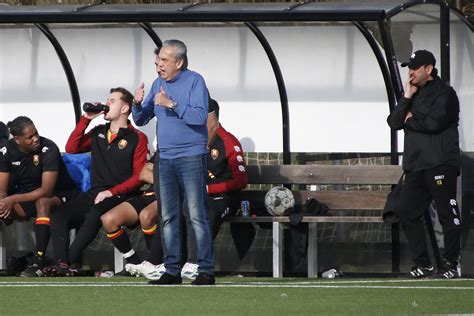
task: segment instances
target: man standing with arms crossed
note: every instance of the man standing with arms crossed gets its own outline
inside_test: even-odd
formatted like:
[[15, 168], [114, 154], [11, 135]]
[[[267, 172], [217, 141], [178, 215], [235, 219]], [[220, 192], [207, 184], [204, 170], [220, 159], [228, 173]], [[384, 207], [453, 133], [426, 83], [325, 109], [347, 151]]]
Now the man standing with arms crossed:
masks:
[[407, 237], [409, 248], [412, 254], [415, 265], [409, 274], [413, 278], [423, 278], [430, 277], [434, 271], [426, 246], [424, 226], [422, 219], [432, 200], [434, 200], [444, 235], [444, 253], [441, 267], [438, 272], [438, 277], [450, 279], [458, 276], [457, 267], [460, 250], [460, 242], [461, 228], [460, 215], [456, 199], [456, 193], [457, 177], [460, 172], [460, 154], [458, 129], [459, 115], [459, 103], [455, 90], [437, 76], [436, 61], [432, 53], [425, 50], [419, 50], [414, 53], [409, 60], [400, 66], [409, 68], [409, 77], [405, 86], [404, 96], [400, 99], [397, 106], [389, 116], [387, 120], [391, 128], [397, 130], [404, 129], [405, 134], [404, 143], [403, 168], [405, 176], [400, 195], [398, 208], [401, 225]]
[[180, 222], [182, 217], [182, 193], [188, 202], [191, 221], [196, 235], [197, 245], [197, 263], [199, 267], [199, 275], [191, 284], [198, 285], [211, 285], [215, 283], [214, 272], [214, 259], [212, 237], [208, 221], [206, 200], [207, 160], [207, 145], [208, 139], [206, 123], [208, 112], [208, 92], [203, 78], [198, 73], [188, 70], [187, 49], [184, 43], [178, 40], [169, 40], [164, 42], [156, 58], [157, 72], [161, 75], [153, 83], [149, 94], [141, 104], [140, 93], [136, 93], [132, 112], [135, 123], [140, 126], [147, 124], [153, 117], [157, 116], [157, 133], [159, 152], [159, 158], [154, 169], [155, 179], [159, 179], [159, 192], [162, 205], [163, 235], [166, 255], [165, 260], [166, 271], [158, 280], [150, 281], [150, 284], [182, 284], [180, 272], [181, 244]]

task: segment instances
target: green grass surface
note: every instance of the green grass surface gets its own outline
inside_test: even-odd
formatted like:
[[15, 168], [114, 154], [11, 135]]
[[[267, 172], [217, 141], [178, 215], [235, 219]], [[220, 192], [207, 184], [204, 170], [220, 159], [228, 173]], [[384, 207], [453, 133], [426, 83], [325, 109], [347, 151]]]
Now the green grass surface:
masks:
[[186, 284], [179, 286], [148, 286], [143, 279], [129, 278], [47, 278], [29, 279], [9, 277], [2, 277], [0, 281], [0, 315], [26, 314], [110, 315], [115, 314], [122, 315], [131, 313], [136, 315], [151, 314], [234, 315], [345, 314], [465, 314], [474, 313], [474, 280], [432, 280], [416, 281], [397, 279], [366, 279], [362, 280], [346, 279], [329, 280], [319, 279], [285, 279], [253, 278], [217, 278], [217, 286], [205, 287], [197, 287]]

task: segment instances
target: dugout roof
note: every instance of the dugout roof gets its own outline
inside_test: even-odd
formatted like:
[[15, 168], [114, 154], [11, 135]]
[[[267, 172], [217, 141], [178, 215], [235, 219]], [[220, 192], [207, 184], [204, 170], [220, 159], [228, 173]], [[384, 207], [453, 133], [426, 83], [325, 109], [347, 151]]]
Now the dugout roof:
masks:
[[461, 12], [439, 0], [426, 0], [422, 1], [384, 1], [379, 3], [369, 2], [351, 2], [347, 3], [335, 2], [313, 2], [309, 1], [293, 3], [231, 3], [159, 4], [120, 5], [94, 4], [85, 6], [73, 5], [29, 6], [16, 6], [0, 5], [0, 23], [75, 23], [130, 22], [256, 22], [269, 21], [273, 22], [292, 21], [376, 21], [391, 17], [404, 10], [414, 5], [423, 4], [438, 4], [447, 6], [464, 18]]

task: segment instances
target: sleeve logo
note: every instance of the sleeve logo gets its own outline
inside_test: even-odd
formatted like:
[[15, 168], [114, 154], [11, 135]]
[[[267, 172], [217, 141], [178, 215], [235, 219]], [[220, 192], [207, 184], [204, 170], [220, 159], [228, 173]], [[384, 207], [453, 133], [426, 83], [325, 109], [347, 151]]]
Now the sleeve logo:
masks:
[[215, 160], [217, 159], [219, 155], [219, 151], [216, 149], [212, 149], [211, 152], [211, 157], [214, 161]]

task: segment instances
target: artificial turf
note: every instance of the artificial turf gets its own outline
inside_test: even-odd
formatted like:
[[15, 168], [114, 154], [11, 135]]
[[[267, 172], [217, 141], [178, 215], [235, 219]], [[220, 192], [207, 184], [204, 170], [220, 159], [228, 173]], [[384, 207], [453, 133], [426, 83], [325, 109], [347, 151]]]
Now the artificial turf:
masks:
[[108, 278], [46, 278], [28, 279], [3, 276], [0, 280], [0, 315], [26, 314], [51, 315], [59, 314], [82, 315], [168, 314], [175, 315], [257, 315], [364, 314], [404, 315], [411, 314], [474, 314], [474, 279], [412, 281], [400, 279], [366, 279], [362, 280], [346, 279], [325, 280], [320, 279], [221, 278], [217, 278], [217, 286], [203, 287], [190, 286], [188, 282], [180, 286], [150, 286], [142, 279], [120, 277]]

